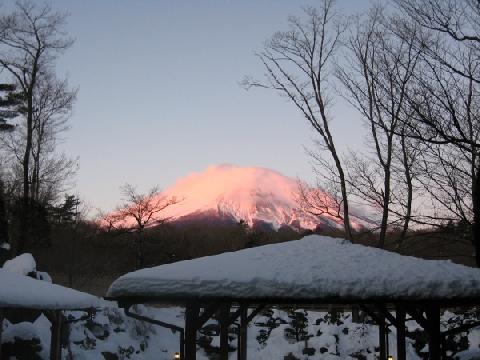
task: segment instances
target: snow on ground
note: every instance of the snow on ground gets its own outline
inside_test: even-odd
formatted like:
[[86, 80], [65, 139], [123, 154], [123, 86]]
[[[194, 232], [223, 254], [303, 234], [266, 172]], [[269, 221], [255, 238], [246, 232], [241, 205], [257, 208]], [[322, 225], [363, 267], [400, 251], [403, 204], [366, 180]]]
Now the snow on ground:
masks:
[[[273, 245], [147, 269], [126, 275], [115, 282], [110, 290], [110, 296], [116, 292], [149, 291], [145, 286], [151, 286], [154, 294], [181, 294], [189, 287], [200, 294], [214, 295], [223, 294], [219, 284], [230, 294], [238, 287], [249, 296], [268, 295], [313, 297], [337, 295], [358, 296], [360, 289], [369, 296], [435, 296], [478, 295], [480, 287], [479, 271], [444, 261], [428, 261], [402, 256], [325, 237], [311, 236], [299, 241], [279, 245]], [[91, 295], [32, 278], [22, 274], [33, 267], [27, 257], [12, 262], [20, 273], [0, 269], [0, 307], [20, 307], [42, 309], [74, 309], [96, 307], [95, 311], [65, 311], [69, 332], [68, 346], [63, 349], [63, 359], [96, 360], [122, 360], [127, 359], [172, 360], [174, 352], [179, 351], [179, 333], [127, 317], [115, 303], [101, 300]], [[290, 308], [272, 308], [264, 311], [250, 323], [248, 333], [248, 358], [261, 360], [280, 359], [375, 360], [378, 343], [378, 327], [367, 321], [353, 324], [350, 313], [328, 312]], [[42, 313], [35, 321], [12, 324], [6, 319], [3, 323], [2, 347], [6, 352], [23, 351], [29, 346], [37, 356], [22, 357], [30, 359], [48, 359], [50, 343], [50, 322]], [[465, 333], [452, 336], [447, 339], [449, 358], [461, 360], [477, 359], [480, 352], [480, 327]], [[198, 333], [198, 360], [215, 359], [219, 345], [218, 323], [213, 318]], [[184, 314], [181, 308], [156, 308], [137, 305], [131, 310], [139, 314], [184, 327]], [[424, 336], [415, 322], [409, 320], [407, 336], [407, 358], [413, 360], [423, 359], [428, 349]], [[449, 329], [467, 321], [478, 321], [480, 311], [474, 310], [459, 314], [449, 310], [442, 315], [442, 329]], [[237, 332], [234, 325], [230, 329], [230, 359], [236, 359]], [[395, 356], [395, 328], [390, 335], [390, 355]]]
[[[375, 359], [375, 345], [377, 347], [378, 331], [376, 326], [361, 324], [352, 324], [350, 315], [339, 314], [338, 318], [324, 312], [296, 310], [297, 313], [305, 314], [306, 324], [305, 330], [306, 336], [311, 336], [307, 342], [301, 339], [297, 341], [294, 335], [290, 335], [295, 328], [291, 313], [275, 309], [272, 317], [277, 319], [278, 326], [272, 329], [266, 341], [259, 344], [258, 335], [265, 329], [264, 324], [269, 321], [267, 316], [259, 316], [249, 328], [248, 351], [249, 358], [262, 360], [273, 359], [280, 359], [289, 354], [299, 359], [304, 359], [303, 350], [307, 347], [316, 352], [307, 358], [312, 359], [355, 359], [351, 356], [363, 355], [365, 359]], [[302, 322], [297, 322], [297, 327], [305, 326]]]
[[282, 298], [323, 299], [331, 297], [338, 298], [361, 299], [383, 297], [408, 299], [413, 298], [447, 298], [480, 296], [480, 269], [475, 269], [445, 261], [426, 260], [400, 255], [383, 250], [354, 244], [346, 241], [323, 236], [311, 235], [297, 241], [270, 245], [174, 263], [136, 271], [120, 277], [110, 287], [107, 294], [112, 297], [131, 296], [199, 297]]
[[38, 339], [37, 343], [40, 348], [38, 355], [43, 359], [49, 359], [49, 355], [51, 334], [50, 330], [51, 324], [47, 318], [42, 313], [33, 323], [29, 322], [22, 322], [15, 324], [11, 324], [8, 320], [4, 320], [4, 329], [2, 335], [2, 343], [4, 344], [13, 343], [19, 340], [25, 340], [34, 342]]
[[33, 257], [30, 253], [24, 253], [10, 260], [8, 260], [4, 263], [3, 268], [4, 270], [24, 275], [28, 275], [28, 274], [36, 271], [36, 262]]
[[47, 281], [38, 280], [27, 276], [1, 269], [0, 270], [0, 308], [12, 308], [55, 309], [82, 309], [101, 306], [101, 300], [92, 295], [58, 285], [52, 284]]
[[460, 352], [455, 355], [455, 360], [476, 360], [480, 359], [480, 350], [476, 349], [478, 350], [467, 350]]
[[[73, 355], [73, 359], [86, 360], [104, 360], [109, 355], [115, 354], [120, 359], [172, 360], [175, 352], [179, 350], [179, 332], [174, 333], [170, 330], [135, 320], [126, 316], [122, 309], [117, 308], [113, 303], [103, 308], [90, 320], [85, 320], [71, 324], [70, 347], [65, 353]], [[179, 308], [157, 309], [147, 308], [138, 304], [133, 310], [137, 313], [151, 317], [155, 317], [164, 321], [177, 324], [183, 327], [183, 314]], [[84, 314], [81, 312], [71, 312], [70, 317], [79, 318]]]
[[[260, 360], [283, 359], [291, 353], [290, 360], [301, 359], [352, 360], [356, 359], [375, 360], [378, 354], [378, 327], [368, 322], [358, 324], [352, 322], [350, 313], [317, 311], [301, 309], [266, 309], [250, 323], [248, 330], [248, 358]], [[91, 317], [85, 317], [86, 313], [82, 311], [70, 311], [65, 313], [69, 320], [82, 319], [70, 323], [70, 337], [69, 346], [63, 349], [63, 359], [95, 360], [118, 359], [172, 360], [175, 352], [179, 350], [179, 334], [167, 329], [128, 318], [114, 303], [106, 303]], [[5, 321], [3, 344], [14, 341], [15, 337], [29, 340], [37, 338], [42, 347], [39, 354], [41, 359], [48, 359], [50, 337], [48, 320], [42, 315], [33, 323], [11, 324]], [[209, 320], [198, 334], [199, 343], [197, 357], [201, 360], [214, 359], [219, 350], [219, 341], [218, 326], [215, 320]], [[140, 314], [178, 325], [183, 327], [184, 309], [174, 307], [166, 308], [154, 308], [137, 305], [132, 310]], [[479, 353], [478, 343], [470, 340], [480, 337], [480, 329], [475, 329], [458, 339], [458, 343], [463, 345], [450, 355], [452, 359], [468, 360]], [[412, 338], [418, 326], [413, 322], [408, 322], [407, 356], [408, 360], [421, 360], [425, 354], [420, 354], [418, 350], [428, 351], [428, 347], [419, 340], [416, 344]], [[230, 330], [230, 359], [237, 359], [235, 350], [237, 343], [235, 325]], [[395, 333], [393, 328], [389, 336], [390, 354], [396, 359]], [[441, 317], [445, 327], [449, 318], [448, 314]], [[305, 347], [310, 351], [310, 355], [304, 355]]]

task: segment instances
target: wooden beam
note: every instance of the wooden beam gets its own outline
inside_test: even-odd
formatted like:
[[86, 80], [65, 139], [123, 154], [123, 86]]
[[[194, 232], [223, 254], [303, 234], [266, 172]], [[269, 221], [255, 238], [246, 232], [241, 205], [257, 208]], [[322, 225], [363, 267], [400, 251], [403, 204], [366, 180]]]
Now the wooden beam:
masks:
[[201, 328], [219, 309], [220, 308], [218, 304], [214, 304], [209, 306], [205, 307], [203, 312], [199, 317], [197, 321], [196, 326], [197, 330]]
[[193, 301], [200, 302], [204, 304], [223, 303], [242, 303], [270, 305], [296, 305], [301, 306], [312, 305], [317, 306], [322, 305], [327, 306], [332, 304], [343, 305], [352, 305], [373, 304], [383, 306], [386, 304], [401, 304], [407, 306], [427, 306], [432, 303], [436, 303], [443, 307], [472, 306], [480, 306], [480, 299], [477, 297], [471, 297], [441, 298], [421, 299], [394, 297], [372, 297], [368, 298], [346, 297], [337, 296], [313, 298], [289, 297], [243, 297], [227, 296], [223, 297], [211, 296], [203, 296], [200, 298], [193, 296], [172, 296], [167, 294], [160, 296], [129, 296], [105, 297], [106, 300], [118, 301], [121, 307], [134, 304], [162, 304], [171, 305], [186, 304]]
[[410, 306], [406, 308], [408, 312], [412, 317], [422, 328], [427, 329], [429, 325], [427, 320], [423, 315], [423, 310], [420, 310]]
[[379, 328], [379, 345], [380, 349], [379, 354], [379, 360], [387, 360], [387, 355], [388, 357], [386, 346], [386, 342], [387, 336], [385, 316], [376, 312], [375, 310], [367, 305], [360, 305], [360, 309], [368, 314], [375, 322]]
[[156, 319], [149, 318], [145, 316], [134, 313], [130, 311], [130, 307], [125, 307], [124, 311], [126, 315], [137, 320], [146, 322], [166, 328], [171, 329], [175, 333], [177, 330], [179, 333], [180, 360], [184, 360], [185, 358], [184, 349], [185, 351], [184, 338], [185, 338], [184, 333], [184, 329], [176, 325], [167, 323]]
[[386, 323], [385, 330], [386, 334], [385, 335], [386, 354], [387, 358], [387, 360], [390, 352], [389, 339], [389, 327]]
[[228, 334], [230, 324], [229, 323], [230, 304], [222, 304], [220, 307], [219, 321], [220, 325], [220, 360], [228, 360], [229, 341]]
[[379, 347], [380, 345], [379, 354], [379, 359], [382, 360], [387, 360], [387, 356], [388, 356], [386, 349], [386, 325], [385, 318], [381, 317], [378, 323], [377, 322], [379, 329]]
[[0, 360], [2, 360], [2, 345], [1, 347], [2, 339], [3, 323], [5, 311], [3, 308], [0, 308]]
[[360, 308], [370, 316], [375, 322], [375, 323], [380, 324], [382, 317], [384, 322], [384, 317], [378, 314], [377, 313], [375, 310], [367, 305], [361, 305]]
[[178, 331], [182, 333], [183, 333], [184, 329], [176, 325], [167, 323], [159, 320], [150, 318], [145, 316], [134, 313], [130, 311], [130, 308], [125, 308], [124, 311], [126, 315], [140, 321], [142, 321], [157, 325], [162, 327], [170, 329], [174, 332]]
[[447, 341], [446, 337], [441, 336], [441, 359], [448, 359], [447, 356]]
[[197, 326], [198, 320], [200, 307], [198, 302], [192, 302], [187, 304], [185, 314], [185, 360], [196, 360], [196, 342]]
[[248, 325], [248, 320], [247, 322], [248, 314], [248, 305], [241, 305], [240, 308], [241, 311], [240, 316], [239, 339], [237, 352], [238, 360], [247, 360], [247, 347]]
[[397, 323], [396, 329], [397, 339], [397, 356], [398, 360], [406, 360], [406, 331], [405, 327], [406, 311], [404, 307], [400, 305], [396, 305], [396, 316], [395, 316]]
[[477, 322], [467, 323], [469, 324], [464, 324], [455, 328], [450, 329], [442, 332], [442, 335], [445, 336], [453, 335], [461, 332], [465, 332], [473, 328], [480, 326], [480, 321], [475, 321]]
[[395, 316], [394, 316], [387, 310], [385, 306], [381, 305], [375, 306], [375, 308], [393, 325], [397, 328], [399, 325], [399, 324]]
[[242, 307], [240, 307], [234, 312], [229, 314], [228, 322], [230, 325], [234, 323], [239, 316], [240, 316], [242, 311]]
[[432, 305], [426, 308], [426, 313], [428, 322], [428, 326], [425, 330], [427, 331], [428, 338], [429, 352], [429, 360], [441, 360], [441, 345], [442, 339], [440, 329], [440, 307], [437, 305]]
[[51, 333], [50, 356], [50, 360], [61, 360], [62, 345], [61, 342], [62, 320], [63, 316], [61, 310], [55, 310], [52, 316]]
[[254, 317], [259, 314], [262, 310], [266, 308], [266, 305], [261, 305], [254, 309], [250, 315], [248, 315], [247, 319], [247, 323], [248, 323], [253, 320]]

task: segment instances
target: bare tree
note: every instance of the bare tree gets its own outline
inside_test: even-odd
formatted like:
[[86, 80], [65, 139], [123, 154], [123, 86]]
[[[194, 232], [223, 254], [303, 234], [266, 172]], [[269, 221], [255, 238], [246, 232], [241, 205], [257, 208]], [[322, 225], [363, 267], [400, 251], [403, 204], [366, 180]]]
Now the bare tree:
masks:
[[32, 161], [32, 166], [30, 178], [31, 190], [31, 198], [36, 201], [53, 201], [58, 197], [62, 186], [76, 172], [76, 159], [69, 159], [64, 155], [56, 155], [56, 146], [61, 134], [68, 129], [68, 120], [78, 91], [69, 89], [67, 80], [59, 80], [51, 73], [43, 74], [38, 84], [38, 88], [34, 97], [34, 101]]
[[[402, 125], [401, 129], [398, 135], [398, 139], [400, 151], [396, 151], [394, 155], [393, 169], [395, 186], [394, 187], [397, 191], [393, 193], [396, 201], [404, 211], [400, 210], [400, 214], [396, 213], [395, 215], [403, 220], [402, 230], [398, 239], [397, 245], [400, 247], [407, 236], [410, 225], [410, 223], [415, 222], [419, 215], [419, 211], [414, 211], [414, 197], [421, 198], [423, 194], [419, 180], [421, 171], [419, 165], [421, 161], [421, 156], [424, 150], [424, 144], [407, 136], [405, 127]], [[417, 207], [422, 207], [421, 201]]]
[[[0, 133], [3, 135], [11, 133], [15, 130], [15, 125], [10, 122], [10, 121], [18, 116], [18, 106], [21, 102], [21, 96], [16, 90], [16, 85], [9, 83], [0, 84]], [[4, 180], [5, 174], [5, 162], [3, 156], [0, 159], [0, 264], [4, 262], [10, 255], [11, 246], [9, 230], [8, 209], [8, 197], [7, 199]]]
[[[418, 25], [427, 30], [433, 36], [429, 39], [416, 37], [418, 45], [428, 57], [458, 75], [480, 84], [480, 74], [478, 70], [473, 73], [467, 70], [463, 56], [465, 49], [477, 53], [480, 49], [480, 3], [475, 0], [437, 0], [425, 2], [421, 0], [395, 0], [395, 2], [405, 15]], [[413, 35], [405, 27], [401, 36], [410, 36]]]
[[343, 211], [343, 198], [337, 168], [333, 162], [327, 160], [321, 150], [323, 146], [316, 140], [314, 149], [306, 149], [307, 154], [311, 159], [312, 169], [315, 174], [316, 179], [316, 183], [312, 185], [307, 184], [299, 180], [297, 188], [296, 199], [300, 211], [315, 216], [319, 218], [325, 216], [331, 217], [343, 223], [344, 222]]
[[352, 238], [349, 216], [348, 196], [345, 172], [330, 127], [331, 116], [328, 111], [330, 100], [328, 89], [328, 82], [334, 66], [334, 55], [340, 43], [340, 37], [345, 29], [345, 25], [339, 22], [333, 0], [324, 0], [319, 10], [312, 8], [305, 8], [305, 20], [294, 17], [289, 18], [290, 30], [278, 32], [265, 44], [263, 51], [257, 54], [266, 71], [264, 81], [259, 81], [247, 78], [242, 82], [246, 88], [257, 87], [272, 89], [287, 97], [297, 108], [308, 122], [319, 135], [319, 143], [322, 149], [328, 153], [334, 164], [337, 178], [342, 196], [342, 214], [345, 232], [348, 239]]
[[343, 220], [342, 213], [341, 198], [334, 196], [334, 191], [330, 188], [326, 187], [321, 183], [317, 183], [316, 186], [310, 186], [302, 181], [298, 180], [298, 190], [296, 194], [296, 200], [299, 205], [300, 210], [303, 212], [320, 218], [326, 216], [338, 219]]
[[472, 208], [471, 189], [472, 175], [471, 171], [472, 167], [469, 158], [465, 158], [465, 153], [460, 152], [455, 146], [449, 145], [443, 145], [429, 144], [429, 147], [425, 147], [421, 162], [422, 174], [421, 180], [425, 189], [433, 201], [434, 209], [434, 213], [429, 216], [431, 223], [441, 223], [456, 219], [467, 223], [471, 223], [473, 209]]
[[23, 177], [23, 203], [21, 232], [17, 247], [17, 253], [23, 252], [27, 244], [26, 231], [28, 219], [28, 212], [30, 196], [30, 185], [29, 181], [34, 127], [34, 101], [38, 86], [39, 78], [51, 68], [54, 63], [56, 56], [71, 46], [72, 40], [65, 36], [64, 29], [66, 15], [55, 12], [47, 5], [39, 6], [35, 3], [30, 1], [17, 1], [14, 12], [0, 17], [0, 66], [12, 77], [22, 94], [24, 101], [24, 112], [26, 134], [25, 145], [22, 157]]
[[[31, 155], [30, 159], [31, 163], [29, 171], [30, 199], [45, 206], [60, 200], [62, 194], [69, 189], [70, 182], [77, 169], [77, 159], [70, 159], [66, 155], [57, 153], [57, 145], [61, 139], [62, 133], [68, 129], [68, 121], [77, 92], [68, 88], [67, 80], [57, 80], [53, 74], [49, 73], [40, 77], [34, 99], [34, 116]], [[11, 166], [17, 167], [22, 165], [22, 155], [25, 147], [27, 130], [24, 122], [17, 125], [17, 131], [10, 133], [2, 138], [2, 146], [12, 157]], [[21, 172], [16, 171], [15, 176], [18, 172], [19, 179], [10, 179], [15, 183], [21, 183]], [[17, 189], [18, 195], [21, 197], [20, 189]]]
[[121, 189], [124, 199], [124, 203], [118, 207], [116, 211], [111, 214], [104, 216], [101, 220], [102, 225], [110, 230], [116, 230], [129, 232], [133, 232], [137, 235], [135, 240], [136, 248], [136, 267], [140, 268], [144, 265], [143, 242], [143, 235], [145, 227], [152, 225], [159, 225], [169, 220], [161, 216], [161, 212], [167, 208], [180, 202], [176, 197], [167, 197], [160, 192], [156, 186], [152, 188], [146, 193], [139, 193], [133, 185], [125, 184]]
[[[426, 2], [415, 0], [396, 0], [397, 5], [412, 22], [424, 30], [421, 36], [413, 36], [410, 26], [404, 27], [396, 34], [400, 37], [412, 36], [422, 54], [421, 65], [415, 73], [416, 86], [406, 95], [413, 113], [408, 122], [410, 136], [439, 147], [435, 150], [437, 155], [441, 155], [447, 168], [451, 167], [449, 158], [442, 156], [449, 153], [453, 146], [458, 157], [465, 160], [468, 165], [469, 192], [466, 202], [471, 208], [472, 239], [476, 250], [476, 263], [480, 266], [480, 164], [478, 159], [480, 145], [479, 136], [480, 127], [478, 102], [480, 79], [480, 2], [472, 0], [461, 1], [447, 0], [439, 0]], [[459, 211], [458, 195], [454, 194], [456, 187], [450, 187], [450, 194], [454, 195], [453, 203], [449, 203], [447, 207], [455, 213]], [[459, 176], [467, 167], [454, 164], [456, 168], [455, 173]], [[438, 202], [447, 205], [441, 198], [437, 197]], [[451, 176], [448, 183], [453, 184]]]
[[[393, 170], [395, 154], [401, 149], [401, 144], [397, 140], [397, 134], [401, 132], [402, 120], [408, 110], [408, 104], [405, 96], [419, 57], [419, 52], [415, 47], [413, 38], [400, 39], [394, 36], [388, 25], [392, 20], [385, 16], [383, 7], [375, 6], [370, 9], [367, 19], [357, 18], [356, 27], [347, 44], [347, 65], [338, 67], [337, 75], [346, 90], [346, 98], [361, 114], [369, 130], [369, 141], [372, 156], [362, 159], [357, 154], [349, 161], [350, 184], [355, 193], [372, 206], [381, 210], [381, 221], [378, 247], [384, 247], [394, 199], [393, 178], [395, 174]], [[407, 211], [411, 210], [411, 202], [407, 202]], [[411, 198], [411, 192], [407, 196]]]

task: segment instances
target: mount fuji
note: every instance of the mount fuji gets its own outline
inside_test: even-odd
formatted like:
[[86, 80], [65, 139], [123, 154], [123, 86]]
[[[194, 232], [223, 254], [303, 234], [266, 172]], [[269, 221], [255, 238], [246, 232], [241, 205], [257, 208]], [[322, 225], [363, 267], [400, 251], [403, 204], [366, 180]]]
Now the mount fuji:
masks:
[[[298, 180], [283, 175], [276, 171], [258, 167], [243, 167], [231, 165], [216, 165], [208, 167], [204, 172], [192, 173], [180, 179], [171, 187], [162, 192], [164, 196], [182, 199], [179, 203], [169, 207], [162, 211], [162, 217], [170, 219], [175, 222], [204, 221], [208, 219], [221, 219], [229, 221], [238, 221], [242, 220], [251, 225], [257, 222], [268, 223], [274, 230], [286, 225], [296, 229], [335, 228], [342, 228], [343, 224], [340, 219], [326, 215], [319, 217], [300, 211], [297, 199], [298, 187]], [[352, 226], [357, 228], [362, 226], [362, 220], [352, 216]]]

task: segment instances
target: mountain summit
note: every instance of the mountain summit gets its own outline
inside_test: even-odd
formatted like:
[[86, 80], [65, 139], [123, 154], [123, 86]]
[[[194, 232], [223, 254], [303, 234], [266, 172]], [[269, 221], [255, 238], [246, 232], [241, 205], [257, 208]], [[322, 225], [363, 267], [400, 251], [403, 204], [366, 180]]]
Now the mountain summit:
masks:
[[287, 225], [297, 228], [313, 229], [322, 224], [332, 227], [341, 227], [341, 221], [327, 216], [321, 219], [311, 215], [305, 214], [299, 211], [296, 196], [298, 189], [297, 180], [285, 176], [273, 170], [256, 167], [243, 167], [231, 165], [217, 165], [208, 167], [204, 172], [190, 174], [178, 180], [174, 185], [162, 193], [167, 196], [174, 196], [183, 200], [179, 203], [166, 209], [162, 213], [162, 217], [167, 217], [173, 220], [180, 221], [195, 217], [214, 217], [229, 218], [236, 221], [243, 220], [250, 224], [260, 221], [270, 224], [275, 228]]

